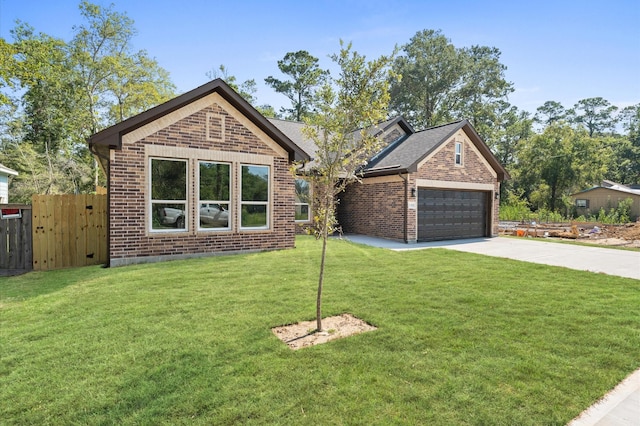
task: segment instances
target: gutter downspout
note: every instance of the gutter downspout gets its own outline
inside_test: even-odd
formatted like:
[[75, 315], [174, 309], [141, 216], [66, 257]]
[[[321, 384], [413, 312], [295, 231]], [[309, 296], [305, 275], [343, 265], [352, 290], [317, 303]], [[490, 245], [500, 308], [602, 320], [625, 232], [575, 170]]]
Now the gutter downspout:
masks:
[[[97, 157], [106, 160], [107, 168], [105, 171], [107, 182], [107, 246], [107, 262], [104, 266], [109, 268], [111, 259], [110, 256], [110, 242], [111, 238], [110, 215], [111, 198], [110, 187], [110, 158], [103, 156], [99, 153], [93, 149], [93, 145], [89, 144], [87, 140], [89, 151]], [[109, 147], [109, 152], [111, 151], [111, 147]]]
[[408, 244], [408, 230], [407, 226], [408, 214], [408, 177], [406, 178], [400, 173], [398, 173], [399, 177], [404, 181], [404, 205], [403, 210], [404, 214], [403, 223], [403, 232], [404, 240], [405, 244]]

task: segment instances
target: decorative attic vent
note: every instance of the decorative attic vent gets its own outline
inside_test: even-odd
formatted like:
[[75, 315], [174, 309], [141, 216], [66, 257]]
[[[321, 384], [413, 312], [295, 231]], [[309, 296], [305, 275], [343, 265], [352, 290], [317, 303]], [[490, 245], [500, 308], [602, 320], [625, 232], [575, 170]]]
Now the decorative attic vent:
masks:
[[224, 142], [225, 128], [225, 116], [219, 113], [207, 113], [206, 128], [206, 136], [207, 140], [220, 142]]

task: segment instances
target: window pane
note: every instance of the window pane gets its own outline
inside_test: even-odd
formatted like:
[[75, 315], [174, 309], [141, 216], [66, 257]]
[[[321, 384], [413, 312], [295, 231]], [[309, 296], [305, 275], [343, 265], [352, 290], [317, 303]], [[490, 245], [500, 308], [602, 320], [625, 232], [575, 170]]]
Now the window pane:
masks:
[[241, 227], [267, 227], [267, 205], [260, 205], [246, 204], [242, 206], [241, 221]]
[[242, 166], [242, 201], [268, 201], [269, 167], [263, 166]]
[[201, 162], [200, 165], [200, 181], [199, 186], [200, 194], [199, 196], [200, 200], [230, 201], [230, 165], [228, 164], [209, 163]]
[[302, 179], [295, 179], [295, 203], [309, 203], [309, 184], [306, 180]]
[[212, 229], [215, 228], [229, 228], [229, 204], [205, 203], [201, 203], [199, 212], [200, 216], [200, 227]]
[[178, 161], [151, 159], [151, 197], [155, 200], [186, 200], [186, 168], [187, 166], [185, 161]]
[[152, 206], [152, 229], [185, 229], [185, 223], [186, 223], [184, 210], [185, 206], [184, 204], [175, 204], [153, 203]]
[[309, 206], [305, 204], [301, 204], [303, 205], [296, 205], [295, 208], [295, 220], [298, 221], [308, 221], [309, 219]]

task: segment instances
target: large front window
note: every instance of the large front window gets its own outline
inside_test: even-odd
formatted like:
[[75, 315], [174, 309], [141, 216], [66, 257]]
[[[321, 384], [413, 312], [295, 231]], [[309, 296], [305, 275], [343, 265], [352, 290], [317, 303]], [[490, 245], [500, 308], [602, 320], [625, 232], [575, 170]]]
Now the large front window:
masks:
[[308, 222], [310, 219], [310, 197], [309, 182], [304, 179], [295, 179], [295, 221], [300, 222]]
[[187, 198], [187, 162], [183, 160], [173, 160], [159, 159], [151, 158], [151, 165], [150, 181], [151, 205], [151, 230], [165, 230], [169, 229], [186, 230], [187, 218], [186, 208]]
[[231, 205], [230, 201], [231, 165], [226, 163], [203, 162], [199, 162], [199, 210], [198, 214], [199, 220], [199, 227], [202, 229], [230, 229], [230, 224]]
[[268, 228], [269, 218], [269, 166], [242, 165], [241, 182], [241, 212], [240, 223], [242, 228], [255, 228], [264, 229]]

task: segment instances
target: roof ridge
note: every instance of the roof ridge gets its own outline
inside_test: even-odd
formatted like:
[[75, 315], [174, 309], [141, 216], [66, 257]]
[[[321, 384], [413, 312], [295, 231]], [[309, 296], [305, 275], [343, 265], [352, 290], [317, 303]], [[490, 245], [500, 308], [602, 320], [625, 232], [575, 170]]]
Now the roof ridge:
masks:
[[448, 126], [455, 124], [459, 124], [466, 121], [467, 122], [469, 121], [466, 119], [460, 119], [451, 122], [438, 125], [426, 128], [421, 130], [415, 133], [425, 132], [424, 131], [432, 130]]

